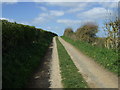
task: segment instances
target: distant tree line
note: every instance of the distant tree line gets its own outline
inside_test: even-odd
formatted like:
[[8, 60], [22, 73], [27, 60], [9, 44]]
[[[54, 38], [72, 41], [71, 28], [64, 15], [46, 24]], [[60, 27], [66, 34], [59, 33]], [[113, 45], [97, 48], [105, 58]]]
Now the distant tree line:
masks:
[[119, 32], [120, 21], [119, 19], [115, 19], [117, 20], [106, 22], [104, 25], [104, 30], [107, 34], [106, 33], [106, 37], [97, 37], [96, 35], [99, 30], [98, 29], [98, 25], [94, 23], [91, 22], [87, 23], [84, 24], [80, 27], [74, 32], [73, 32], [72, 28], [66, 28], [64, 32], [64, 36], [71, 38], [74, 40], [78, 40], [87, 42], [93, 44], [91, 45], [95, 45], [108, 48], [108, 49], [112, 49], [117, 50], [120, 48], [119, 44], [120, 42], [120, 36], [119, 38], [120, 30]]
[[95, 42], [96, 38], [96, 34], [98, 31], [98, 25], [97, 25], [93, 23], [87, 23], [85, 24], [80, 27], [74, 32], [73, 32], [72, 28], [66, 28], [64, 33], [64, 37], [65, 36], [69, 37], [75, 40], [79, 40], [89, 42], [87, 43], [91, 43]]

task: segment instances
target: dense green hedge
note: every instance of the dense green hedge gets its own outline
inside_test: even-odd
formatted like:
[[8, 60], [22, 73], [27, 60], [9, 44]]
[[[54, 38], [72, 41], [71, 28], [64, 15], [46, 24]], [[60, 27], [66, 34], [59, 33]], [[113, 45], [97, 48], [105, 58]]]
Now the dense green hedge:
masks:
[[53, 37], [57, 35], [55, 34], [47, 31], [41, 30], [43, 29], [38, 29], [33, 26], [24, 25], [20, 24], [17, 24], [15, 21], [14, 23], [6, 21], [7, 20], [2, 20], [2, 58], [3, 76], [3, 88], [13, 88], [24, 87], [27, 80], [34, 70], [40, 63], [48, 48], [50, 43], [51, 43]]
[[68, 42], [77, 48], [85, 54], [91, 57], [106, 68], [110, 70], [110, 71], [116, 73], [119, 77], [120, 75], [120, 71], [119, 73], [118, 66], [120, 65], [118, 57], [118, 53], [117, 53], [112, 50], [106, 49], [108, 48], [103, 48], [98, 46], [97, 48], [97, 46], [93, 46], [90, 44], [86, 42], [81, 41], [77, 40], [79, 41], [75, 41], [67, 37], [63, 36], [62, 38], [66, 41]]

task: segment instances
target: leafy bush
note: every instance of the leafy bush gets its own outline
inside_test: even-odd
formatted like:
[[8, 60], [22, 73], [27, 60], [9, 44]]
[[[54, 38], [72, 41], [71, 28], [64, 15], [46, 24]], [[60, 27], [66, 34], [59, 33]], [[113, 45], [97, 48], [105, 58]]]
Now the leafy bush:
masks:
[[73, 32], [72, 28], [66, 28], [64, 32], [64, 33], [63, 37], [64, 36], [71, 38], [75, 40], [79, 40], [84, 41], [90, 43], [94, 43], [96, 39], [96, 34], [98, 31], [98, 25], [94, 23], [90, 22], [84, 24], [83, 25], [74, 32]]
[[5, 20], [2, 20], [2, 56], [3, 62], [2, 60], [3, 74], [3, 88], [15, 88], [24, 87], [24, 86], [27, 81], [27, 80], [32, 73], [35, 68], [39, 65], [42, 59], [45, 54], [48, 47], [51, 42], [53, 37], [57, 35], [55, 34], [47, 31], [41, 30], [43, 29], [38, 29], [33, 26], [24, 25], [15, 23], [9, 22]]
[[78, 40], [85, 41], [89, 43], [90, 43], [94, 42], [96, 38], [96, 34], [98, 31], [98, 26], [95, 24], [91, 22], [92, 23], [87, 23], [82, 26], [83, 27], [78, 28], [76, 32], [76, 36]]
[[64, 36], [70, 36], [74, 33], [73, 32], [72, 28], [66, 28], [64, 34]]

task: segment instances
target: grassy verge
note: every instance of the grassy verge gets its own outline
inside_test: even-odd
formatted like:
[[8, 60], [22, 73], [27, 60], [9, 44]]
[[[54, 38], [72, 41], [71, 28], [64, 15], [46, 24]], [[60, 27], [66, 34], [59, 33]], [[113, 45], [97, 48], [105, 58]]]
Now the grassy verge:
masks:
[[85, 54], [91, 57], [96, 61], [112, 72], [116, 73], [119, 77], [120, 76], [120, 72], [118, 72], [118, 53], [113, 52], [115, 51], [109, 50], [106, 48], [101, 48], [96, 46], [96, 47], [91, 45], [88, 43], [79, 41], [75, 41], [67, 37], [62, 36], [63, 39], [71, 44], [77, 48]]
[[58, 39], [59, 38], [56, 39], [57, 43], [58, 52], [60, 63], [61, 73], [62, 77], [62, 81], [64, 88], [87, 88], [88, 87], [86, 83], [79, 72], [78, 71], [78, 70], [71, 59], [67, 52], [63, 46]]

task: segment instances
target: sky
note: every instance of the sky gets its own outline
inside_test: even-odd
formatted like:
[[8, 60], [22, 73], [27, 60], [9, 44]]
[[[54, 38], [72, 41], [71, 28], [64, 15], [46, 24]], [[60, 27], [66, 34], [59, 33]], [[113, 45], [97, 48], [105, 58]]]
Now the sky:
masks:
[[[71, 28], [75, 31], [82, 25], [87, 22], [94, 22], [98, 24], [99, 26], [99, 31], [97, 34], [97, 36], [102, 37], [106, 36], [105, 35], [102, 27], [104, 26], [104, 22], [105, 22], [107, 18], [111, 18], [116, 15], [115, 14], [115, 13], [117, 10], [117, 2], [40, 2], [36, 1], [28, 2], [18, 2], [17, 0], [13, 0], [13, 2], [7, 2], [10, 0], [6, 0], [8, 1], [2, 3], [2, 17], [0, 17], [2, 19], [7, 19], [8, 21], [20, 23], [27, 25], [35, 26], [35, 27], [39, 28], [56, 33], [60, 36], [63, 35], [65, 28], [71, 27], [69, 28]], [[111, 17], [110, 14], [109, 13], [111, 13]]]

